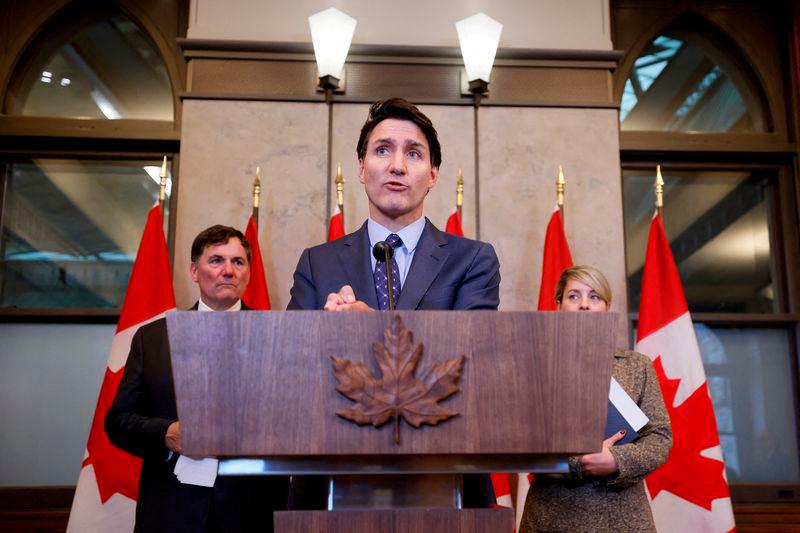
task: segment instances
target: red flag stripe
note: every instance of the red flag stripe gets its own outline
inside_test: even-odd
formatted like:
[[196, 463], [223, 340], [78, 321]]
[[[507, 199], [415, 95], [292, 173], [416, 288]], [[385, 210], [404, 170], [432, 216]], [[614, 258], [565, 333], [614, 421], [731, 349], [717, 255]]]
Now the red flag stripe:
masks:
[[448, 219], [446, 225], [445, 231], [447, 233], [463, 237], [464, 235], [461, 219], [458, 213], [457, 209], [455, 209]]
[[263, 265], [258, 236], [258, 231], [255, 218], [251, 215], [246, 228], [245, 237], [249, 242], [251, 250], [250, 279], [245, 291], [242, 296], [242, 299], [248, 307], [258, 310], [270, 310], [271, 308], [267, 284]]
[[[163, 220], [161, 207], [157, 204], [149, 212], [129, 281], [116, 333], [175, 307], [175, 301], [166, 242], [163, 231]], [[138, 297], [142, 295], [148, 295], [148, 297]], [[162, 275], [166, 272], [167, 276]]]
[[327, 239], [329, 242], [345, 236], [344, 222], [343, 215], [338, 206], [337, 206], [334, 213], [331, 217], [329, 222], [328, 235]]
[[[642, 284], [637, 335], [637, 342], [673, 321], [689, 310], [687, 305], [675, 261], [665, 234], [661, 217], [656, 213], [651, 224], [648, 240]], [[665, 299], [658, 296], [668, 294], [671, 298]]]
[[560, 209], [556, 208], [553, 213], [547, 226], [543, 253], [542, 270], [537, 310], [542, 311], [556, 311], [555, 296], [555, 288], [559, 277], [564, 270], [572, 266], [573, 262], [564, 231]]

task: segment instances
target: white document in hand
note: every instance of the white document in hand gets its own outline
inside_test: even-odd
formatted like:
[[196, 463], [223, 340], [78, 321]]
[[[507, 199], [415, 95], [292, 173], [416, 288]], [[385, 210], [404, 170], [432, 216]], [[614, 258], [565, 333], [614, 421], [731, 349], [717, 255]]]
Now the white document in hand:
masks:
[[205, 458], [197, 460], [182, 455], [179, 456], [174, 469], [175, 474], [181, 483], [209, 487], [213, 487], [217, 475], [218, 467], [218, 460], [215, 458]]

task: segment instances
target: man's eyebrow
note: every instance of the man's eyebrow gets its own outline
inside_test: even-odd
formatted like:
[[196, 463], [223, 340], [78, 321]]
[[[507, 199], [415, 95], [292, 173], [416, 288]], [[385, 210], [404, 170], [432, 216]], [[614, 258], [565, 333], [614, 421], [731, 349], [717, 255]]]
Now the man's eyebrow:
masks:
[[410, 139], [409, 139], [405, 141], [405, 146], [408, 147], [420, 148], [424, 149], [427, 147], [421, 142], [416, 140]]
[[384, 137], [383, 138], [379, 138], [374, 140], [374, 144], [395, 144], [393, 139]]

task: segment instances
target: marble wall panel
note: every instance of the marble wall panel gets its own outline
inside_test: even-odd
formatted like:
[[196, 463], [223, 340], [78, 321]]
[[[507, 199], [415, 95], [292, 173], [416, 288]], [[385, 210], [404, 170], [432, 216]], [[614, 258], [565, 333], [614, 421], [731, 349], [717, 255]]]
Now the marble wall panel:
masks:
[[334, 6], [359, 21], [352, 41], [357, 44], [432, 46], [459, 46], [454, 22], [483, 11], [504, 25], [499, 47], [516, 48], [587, 49], [612, 50], [608, 0], [471, 0], [467, 2], [460, 0], [407, 0], [401, 3], [384, 0], [261, 0], [191, 0], [188, 38], [243, 40], [281, 42], [311, 42], [307, 16]]
[[[538, 298], [545, 229], [556, 202], [555, 181], [558, 165], [563, 165], [566, 178], [565, 230], [575, 264], [591, 264], [602, 270], [609, 279], [614, 297], [612, 309], [623, 314], [627, 313], [625, 276], [623, 222], [617, 115], [616, 110], [588, 109], [483, 107], [479, 115], [480, 135], [481, 223], [482, 239], [495, 244], [501, 264], [501, 310], [535, 310]], [[627, 320], [620, 320], [620, 344], [627, 346]]]
[[[475, 219], [474, 132], [473, 111], [472, 107], [448, 106], [420, 106], [421, 110], [431, 119], [437, 131], [442, 149], [443, 160], [438, 181], [425, 200], [425, 215], [438, 227], [444, 231], [447, 219], [454, 209], [456, 199], [455, 190], [458, 167], [464, 171], [465, 187], [463, 214], [463, 227], [466, 236], [475, 238]], [[368, 203], [363, 187], [358, 180], [358, 166], [356, 146], [361, 127], [366, 120], [369, 106], [362, 104], [336, 104], [333, 113], [333, 174], [335, 175], [337, 162], [341, 162], [345, 179], [346, 232], [351, 232], [359, 228], [368, 215]], [[332, 196], [331, 203], [335, 204], [335, 188], [332, 175], [331, 180]]]
[[294, 268], [303, 249], [323, 241], [326, 234], [325, 214], [327, 145], [327, 110], [324, 104], [308, 103], [186, 100], [183, 109], [180, 174], [174, 271], [178, 307], [189, 307], [200, 294], [188, 274], [190, 244], [198, 232], [212, 224], [221, 223], [244, 229], [251, 212], [253, 179], [257, 165], [262, 169], [262, 187], [259, 238], [273, 309], [284, 309], [288, 301]]

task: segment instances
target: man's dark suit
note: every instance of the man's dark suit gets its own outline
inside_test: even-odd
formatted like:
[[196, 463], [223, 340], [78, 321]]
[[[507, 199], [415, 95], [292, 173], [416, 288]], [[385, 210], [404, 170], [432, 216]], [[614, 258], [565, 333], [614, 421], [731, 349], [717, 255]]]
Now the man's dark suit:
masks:
[[[491, 244], [442, 233], [427, 219], [414, 254], [413, 259], [396, 306], [397, 310], [446, 310], [497, 309], [499, 302], [499, 262]], [[323, 309], [328, 295], [337, 292], [345, 285], [351, 285], [357, 298], [376, 310], [378, 305], [371, 261], [371, 251], [366, 221], [360, 229], [339, 239], [305, 250], [301, 256], [296, 269], [288, 309]]]
[[[482, 309], [497, 310], [499, 303], [499, 262], [491, 244], [443, 233], [427, 220], [419, 240], [396, 306], [397, 310], [465, 310]], [[307, 249], [303, 252], [296, 268], [290, 301], [286, 309], [303, 310], [322, 309], [329, 294], [338, 292], [343, 285], [351, 285], [357, 298], [376, 310], [378, 303], [371, 262], [371, 249], [366, 221], [360, 229], [337, 240]], [[290, 508], [324, 508], [325, 479], [317, 477], [295, 477], [293, 478]], [[464, 507], [484, 507], [496, 502], [489, 478], [483, 475], [466, 475], [464, 479]]]
[[285, 509], [288, 490], [288, 479], [266, 477], [240, 478], [219, 476], [212, 488], [179, 483], [173, 471], [179, 454], [173, 454], [170, 459], [165, 437], [168, 426], [178, 420], [175, 400], [166, 322], [163, 318], [140, 327], [132, 339], [131, 349], [117, 394], [105, 420], [105, 430], [113, 444], [144, 459], [140, 477], [140, 487], [136, 510], [136, 531], [192, 532], [215, 531], [272, 531], [272, 510]]

